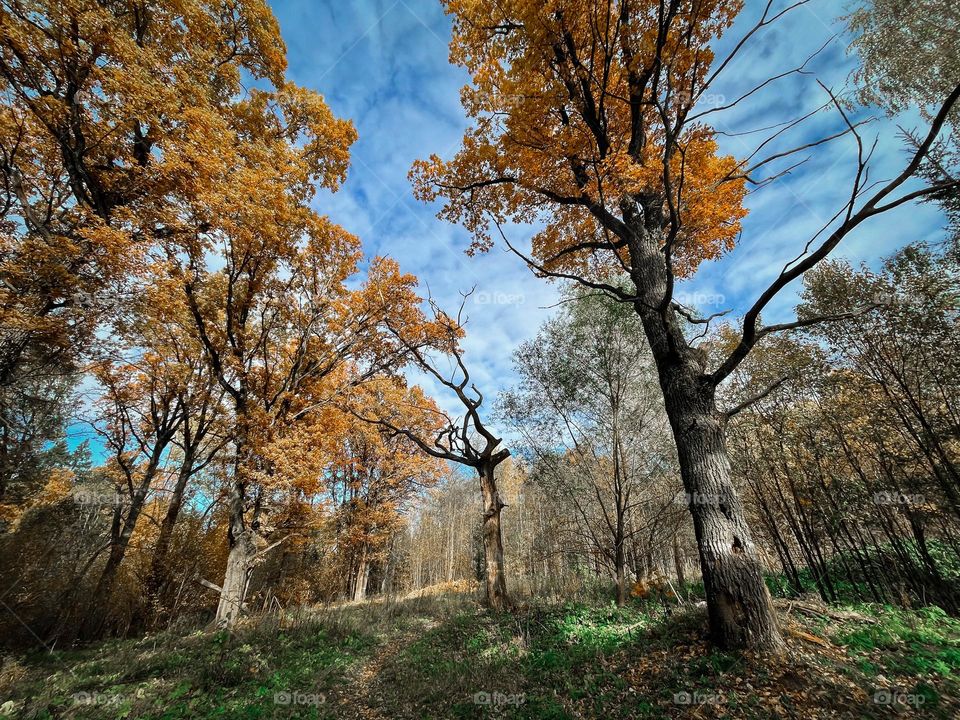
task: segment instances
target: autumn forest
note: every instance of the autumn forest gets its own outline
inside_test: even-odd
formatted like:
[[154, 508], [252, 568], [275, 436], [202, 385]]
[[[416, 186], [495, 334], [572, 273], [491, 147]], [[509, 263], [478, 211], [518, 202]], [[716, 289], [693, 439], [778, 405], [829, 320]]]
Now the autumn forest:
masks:
[[960, 6], [945, 0], [355, 0], [0, 0], [0, 718], [957, 718], [960, 707]]

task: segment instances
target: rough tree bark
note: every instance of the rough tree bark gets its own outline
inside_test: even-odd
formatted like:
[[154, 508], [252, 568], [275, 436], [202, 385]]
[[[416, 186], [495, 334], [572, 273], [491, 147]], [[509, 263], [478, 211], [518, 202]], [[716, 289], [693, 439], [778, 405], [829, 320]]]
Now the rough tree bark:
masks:
[[243, 610], [257, 549], [255, 529], [247, 524], [245, 516], [246, 484], [238, 480], [234, 485], [231, 496], [228, 534], [229, 550], [225, 574], [215, 619], [215, 623], [218, 628], [228, 628], [233, 626]]
[[674, 427], [684, 487], [688, 495], [697, 539], [706, 594], [713, 601], [708, 603], [711, 630], [716, 640], [725, 646], [781, 650], [783, 646], [771, 600], [763, 579], [761, 563], [746, 520], [741, 500], [731, 481], [731, 469], [726, 446], [724, 421], [710, 402], [692, 413], [683, 401], [669, 413]]
[[683, 484], [687, 494], [697, 540], [713, 641], [725, 648], [746, 647], [780, 653], [785, 647], [762, 573], [761, 562], [748, 525], [740, 496], [733, 484], [726, 440], [727, 416], [716, 407], [716, 381], [707, 371], [707, 358], [701, 350], [689, 344], [674, 307], [663, 303], [671, 294], [672, 275], [658, 241], [663, 220], [661, 205], [651, 198], [651, 204], [641, 212], [624, 203], [622, 209], [631, 233], [628, 246], [633, 264], [632, 278], [638, 297], [633, 305], [641, 320], [657, 369], [666, 411], [676, 445]]
[[501, 526], [501, 510], [505, 506], [500, 497], [496, 484], [494, 466], [486, 464], [478, 468], [483, 504], [483, 517], [482, 532], [485, 560], [485, 597], [491, 608], [502, 611], [510, 608], [510, 600], [506, 590], [504, 555]]

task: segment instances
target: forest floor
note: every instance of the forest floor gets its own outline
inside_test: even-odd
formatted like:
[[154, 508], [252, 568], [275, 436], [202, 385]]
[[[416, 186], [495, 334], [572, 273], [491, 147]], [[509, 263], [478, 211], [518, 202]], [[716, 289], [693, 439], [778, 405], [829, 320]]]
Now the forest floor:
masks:
[[481, 610], [471, 593], [449, 593], [397, 601], [351, 604], [251, 620], [232, 634], [172, 631], [139, 639], [107, 641], [79, 649], [5, 658], [0, 673], [0, 718], [363, 718], [624, 718], [809, 718], [960, 717], [960, 621], [933, 607], [912, 611], [876, 606], [829, 608], [810, 602], [777, 601], [790, 652], [777, 661], [717, 651], [706, 642], [706, 616], [700, 605], [665, 608], [652, 603], [623, 606], [566, 603], [525, 605], [509, 615]]

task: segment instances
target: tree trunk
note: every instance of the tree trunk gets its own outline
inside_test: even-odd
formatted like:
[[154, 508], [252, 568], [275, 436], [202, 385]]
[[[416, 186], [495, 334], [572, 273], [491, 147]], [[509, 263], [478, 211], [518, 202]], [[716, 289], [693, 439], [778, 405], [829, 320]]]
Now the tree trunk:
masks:
[[677, 579], [677, 592], [682, 591], [686, 584], [686, 579], [684, 569], [684, 560], [679, 540], [679, 529], [674, 532], [672, 540], [673, 557], [676, 577]]
[[623, 606], [627, 600], [626, 575], [626, 563], [623, 540], [618, 540], [615, 552], [615, 567], [617, 591], [617, 604]]
[[484, 549], [486, 603], [495, 610], [508, 610], [511, 605], [505, 583], [504, 556], [500, 518], [504, 505], [497, 490], [493, 467], [480, 467], [479, 472], [483, 504], [483, 515], [482, 534]]
[[611, 410], [613, 418], [614, 427], [612, 447], [613, 457], [614, 485], [614, 494], [616, 517], [616, 524], [614, 530], [614, 561], [617, 590], [617, 604], [622, 606], [627, 602], [625, 545], [627, 513], [628, 493], [625, 489], [624, 474], [626, 470], [626, 464], [622, 460], [622, 447], [620, 439], [619, 420], [619, 403], [614, 401]]
[[731, 481], [731, 470], [726, 446], [725, 421], [716, 410], [712, 387], [699, 386], [694, 380], [670, 376], [664, 388], [666, 407], [673, 428], [684, 486], [688, 496], [699, 550], [712, 636], [717, 645], [726, 648], [748, 648], [779, 652], [784, 649], [769, 593], [764, 582], [759, 557], [746, 521], [742, 502]]
[[393, 534], [390, 539], [388, 546], [388, 552], [383, 577], [381, 583], [380, 592], [383, 597], [388, 598], [393, 595], [393, 585], [397, 558], [399, 535]]
[[[716, 408], [714, 379], [705, 372], [707, 358], [701, 349], [689, 346], [676, 311], [661, 306], [668, 287], [668, 270], [657, 239], [660, 219], [656, 211], [641, 220], [634, 209], [624, 205], [625, 215], [639, 230], [630, 246], [634, 283], [640, 297], [634, 306], [642, 322], [657, 368], [666, 410], [678, 452], [679, 465], [694, 524], [713, 640], [722, 648], [749, 648], [778, 653], [784, 650], [770, 596], [762, 577], [761, 566], [739, 495], [733, 485], [725, 432], [726, 419]], [[638, 227], [645, 220], [649, 222], [652, 232]]]
[[614, 536], [614, 565], [617, 591], [616, 600], [618, 605], [624, 605], [627, 600], [626, 545], [626, 498], [621, 489], [622, 485], [618, 480], [616, 484], [616, 522]]
[[234, 486], [230, 506], [230, 521], [228, 533], [229, 551], [224, 581], [221, 587], [221, 594], [216, 614], [215, 623], [218, 628], [229, 628], [233, 626], [243, 610], [256, 553], [256, 533], [252, 528], [247, 527], [244, 515], [245, 483], [238, 481]]
[[369, 571], [369, 564], [367, 560], [367, 550], [365, 544], [360, 550], [354, 584], [353, 601], [361, 601], [366, 599], [366, 594]]
[[151, 562], [151, 566], [147, 582], [147, 593], [152, 598], [157, 599], [168, 578], [167, 559], [174, 529], [182, 506], [187, 483], [193, 472], [193, 457], [191, 453], [187, 453], [184, 458], [178, 476], [166, 513], [161, 523], [157, 541]]
[[633, 307], [641, 320], [657, 369], [665, 406], [676, 445], [684, 488], [691, 497], [690, 508], [692, 513], [714, 642], [724, 648], [746, 647], [779, 653], [784, 649], [769, 593], [763, 580], [758, 554], [745, 518], [741, 500], [731, 481], [731, 469], [726, 445], [725, 420], [716, 408], [714, 377], [706, 373], [707, 355], [702, 349], [690, 346], [676, 310], [663, 300], [671, 295], [674, 273], [661, 246], [663, 228], [667, 222], [661, 197], [645, 197], [642, 208], [626, 199], [620, 201], [624, 219], [631, 232], [629, 245], [631, 276], [638, 298]]
[[81, 634], [84, 639], [91, 639], [100, 635], [104, 628], [109, 608], [109, 602], [118, 573], [144, 505], [148, 489], [155, 473], [156, 467], [150, 466], [142, 483], [130, 496], [130, 505], [126, 517], [122, 522], [122, 526], [118, 526], [119, 514], [115, 514], [110, 548], [106, 562], [88, 602], [88, 609]]

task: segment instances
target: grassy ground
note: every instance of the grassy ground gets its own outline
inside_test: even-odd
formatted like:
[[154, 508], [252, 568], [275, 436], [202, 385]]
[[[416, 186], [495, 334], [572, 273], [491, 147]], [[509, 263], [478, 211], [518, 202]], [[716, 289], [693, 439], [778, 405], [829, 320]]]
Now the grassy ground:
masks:
[[790, 648], [788, 657], [774, 662], [715, 651], [706, 643], [704, 610], [692, 605], [667, 614], [662, 606], [535, 605], [502, 616], [481, 610], [467, 593], [389, 603], [371, 603], [258, 619], [231, 634], [163, 634], [138, 640], [112, 641], [83, 649], [5, 659], [0, 677], [0, 718], [542, 718], [803, 718], [960, 717], [960, 622], [933, 608], [911, 611], [875, 606], [830, 609], [784, 601], [777, 603]]

